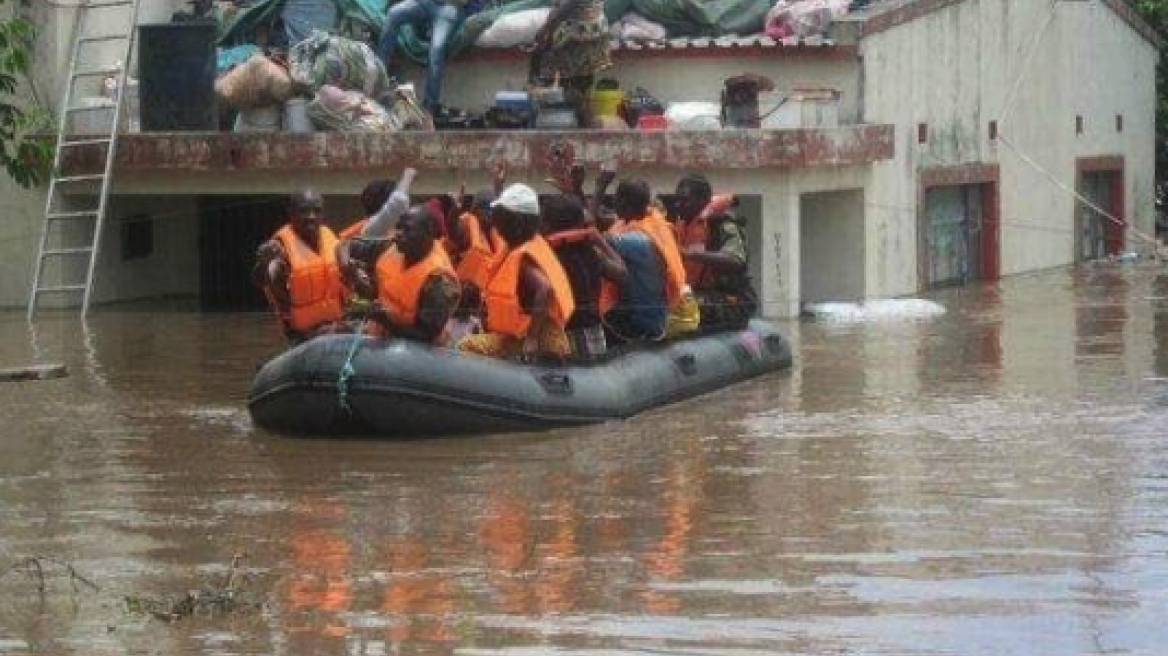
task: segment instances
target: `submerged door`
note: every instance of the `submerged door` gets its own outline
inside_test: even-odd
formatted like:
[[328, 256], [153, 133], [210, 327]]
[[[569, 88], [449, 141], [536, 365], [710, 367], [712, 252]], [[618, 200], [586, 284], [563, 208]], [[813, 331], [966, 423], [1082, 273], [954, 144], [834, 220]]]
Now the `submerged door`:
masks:
[[1105, 210], [1118, 218], [1115, 187], [1121, 175], [1114, 171], [1082, 172], [1079, 181], [1079, 193], [1091, 203], [1078, 203], [1076, 241], [1076, 261], [1086, 261], [1100, 259], [1110, 254], [1117, 254], [1122, 247], [1122, 227], [1095, 208]]
[[951, 185], [931, 187], [926, 190], [921, 258], [925, 288], [963, 284], [971, 280], [982, 278], [983, 246], [983, 185]]

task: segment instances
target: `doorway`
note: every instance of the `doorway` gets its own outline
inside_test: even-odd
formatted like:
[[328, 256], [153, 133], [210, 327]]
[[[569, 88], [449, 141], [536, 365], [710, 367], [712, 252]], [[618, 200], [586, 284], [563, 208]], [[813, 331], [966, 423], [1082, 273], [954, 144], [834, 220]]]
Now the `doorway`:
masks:
[[922, 172], [919, 198], [918, 245], [918, 273], [922, 289], [961, 285], [977, 280], [997, 280], [999, 272], [998, 170], [996, 166], [971, 165], [967, 167], [936, 169]]
[[1075, 261], [1080, 262], [1100, 259], [1120, 254], [1125, 246], [1126, 220], [1124, 216], [1124, 180], [1123, 159], [1118, 157], [1081, 159], [1077, 161], [1077, 193], [1090, 203], [1077, 202], [1075, 221]]

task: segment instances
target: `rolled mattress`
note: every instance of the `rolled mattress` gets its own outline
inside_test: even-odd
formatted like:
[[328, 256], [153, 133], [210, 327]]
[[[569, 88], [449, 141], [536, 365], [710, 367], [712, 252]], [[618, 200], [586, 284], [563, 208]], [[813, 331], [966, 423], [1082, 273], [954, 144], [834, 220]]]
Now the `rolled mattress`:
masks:
[[[772, 324], [754, 319], [746, 329], [657, 344], [626, 352], [596, 364], [526, 364], [471, 355], [399, 339], [382, 340], [364, 336], [336, 335], [317, 337], [266, 362], [255, 377], [248, 401], [253, 422], [269, 430], [294, 435], [348, 435], [371, 434], [400, 438], [437, 434], [482, 433], [538, 430], [627, 418], [654, 407], [672, 403], [791, 365], [790, 345]], [[340, 375], [347, 361], [351, 367], [347, 376]]]

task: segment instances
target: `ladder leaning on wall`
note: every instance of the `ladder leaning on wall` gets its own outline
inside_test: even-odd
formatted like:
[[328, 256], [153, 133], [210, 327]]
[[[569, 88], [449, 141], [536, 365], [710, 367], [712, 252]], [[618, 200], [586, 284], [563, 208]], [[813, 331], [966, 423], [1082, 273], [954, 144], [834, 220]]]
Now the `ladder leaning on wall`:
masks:
[[[91, 298], [101, 235], [106, 216], [119, 128], [140, 0], [87, 0], [79, 6], [74, 41], [66, 85], [60, 104], [56, 145], [45, 207], [45, 214], [28, 304], [28, 319], [32, 319], [44, 296], [53, 296], [64, 300], [63, 306], [74, 307], [80, 305], [82, 315], [87, 314]], [[112, 105], [78, 105], [77, 84], [83, 80], [96, 80], [99, 85], [108, 76], [117, 80], [117, 93]], [[101, 172], [63, 175], [60, 169], [69, 156], [68, 152], [90, 149], [101, 154], [93, 168]], [[89, 112], [112, 113], [107, 132], [104, 125], [94, 134], [76, 134], [74, 118]], [[67, 205], [70, 190], [89, 192], [78, 197], [86, 199], [86, 208]], [[120, 55], [119, 65], [114, 66], [112, 61], [97, 62], [99, 50], [107, 55], [112, 51]], [[88, 190], [98, 188], [96, 197]], [[101, 44], [109, 44], [103, 52]]]

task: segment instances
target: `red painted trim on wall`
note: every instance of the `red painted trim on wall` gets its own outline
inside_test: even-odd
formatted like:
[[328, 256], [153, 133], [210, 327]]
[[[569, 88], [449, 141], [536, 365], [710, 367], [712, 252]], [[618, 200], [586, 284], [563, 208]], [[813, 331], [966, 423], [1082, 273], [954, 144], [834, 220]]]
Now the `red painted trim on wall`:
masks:
[[[1122, 253], [1126, 245], [1126, 234], [1129, 223], [1126, 216], [1126, 172], [1125, 157], [1116, 155], [1076, 158], [1076, 190], [1081, 188], [1083, 174], [1092, 172], [1115, 173], [1111, 178], [1110, 207], [1102, 208], [1122, 222], [1118, 224], [1109, 220], [1104, 224], [1104, 236], [1106, 244], [1106, 254], [1113, 256]], [[1074, 260], [1078, 259], [1079, 248], [1078, 237], [1080, 233], [1078, 220], [1081, 202], [1076, 202], [1073, 223], [1076, 231]]]
[[925, 201], [927, 191], [932, 187], [967, 185], [982, 185], [982, 200], [983, 220], [979, 263], [982, 281], [994, 281], [1000, 278], [1001, 257], [1000, 234], [1001, 230], [1000, 187], [1000, 167], [996, 164], [972, 163], [958, 166], [921, 168], [918, 172], [917, 213], [918, 251], [917, 269], [918, 273], [918, 288], [924, 292], [924, 281], [928, 278], [924, 269], [926, 245], [924, 241]]
[[[386, 171], [408, 166], [423, 170], [458, 170], [487, 169], [503, 152], [512, 167], [546, 171], [548, 150], [553, 143], [569, 142], [586, 165], [613, 159], [621, 169], [783, 169], [859, 165], [891, 159], [894, 153], [894, 126], [864, 124], [828, 129], [767, 130], [730, 129], [711, 131], [462, 131], [375, 133], [324, 132], [308, 135], [284, 133], [145, 133], [120, 136], [114, 165], [118, 173], [153, 172], [185, 176], [202, 173], [242, 174], [273, 171], [316, 172]], [[104, 159], [104, 146], [85, 146], [68, 149], [61, 170], [75, 174], [95, 171]]]

